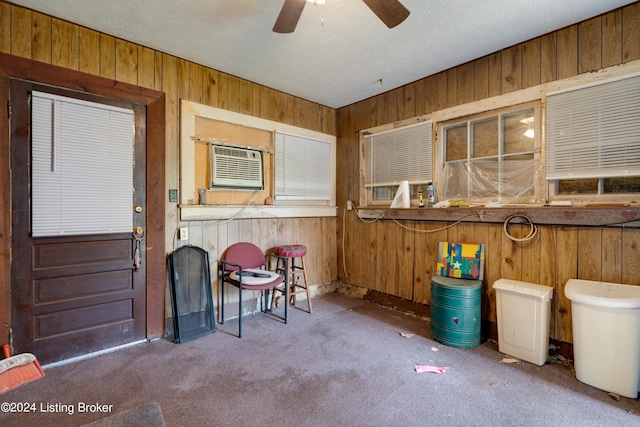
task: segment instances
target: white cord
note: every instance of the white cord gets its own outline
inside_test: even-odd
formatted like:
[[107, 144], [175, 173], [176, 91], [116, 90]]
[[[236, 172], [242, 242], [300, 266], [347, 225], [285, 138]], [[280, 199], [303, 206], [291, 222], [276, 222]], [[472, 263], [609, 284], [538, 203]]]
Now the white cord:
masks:
[[247, 208], [255, 201], [262, 191], [263, 190], [257, 190], [256, 193], [249, 202], [245, 205], [237, 212], [232, 216], [229, 218], [222, 220], [214, 221], [213, 224], [220, 224], [222, 223], [231, 221], [235, 219]]
[[359, 213], [357, 208], [354, 208], [354, 210], [356, 214], [360, 220], [361, 221], [368, 224], [374, 223], [380, 219], [380, 218], [384, 217], [384, 213], [382, 211], [378, 210], [378, 216], [374, 218], [370, 219], [365, 219], [361, 217]]
[[419, 233], [432, 233], [446, 230], [455, 226], [466, 219], [476, 216], [472, 214], [473, 215], [468, 215], [461, 218], [457, 221], [447, 226], [436, 229], [421, 229], [411, 228], [406, 226], [402, 224], [394, 218], [390, 218], [399, 226], [407, 230], [412, 231]]
[[346, 265], [345, 247], [346, 229], [346, 214], [347, 212], [346, 205], [343, 212], [342, 223], [343, 221], [342, 240], [341, 245], [342, 249], [343, 271], [347, 279], [349, 276], [347, 272]]
[[[527, 216], [519, 214], [515, 214], [510, 216], [504, 221], [503, 228], [505, 233], [510, 240], [517, 242], [524, 242], [529, 241], [533, 239], [537, 233], [537, 227]], [[509, 232], [509, 226], [513, 224], [511, 224], [511, 220], [515, 218], [521, 218], [525, 220], [530, 226], [530, 232], [526, 237], [520, 238], [513, 237]], [[517, 224], [523, 224], [522, 222]]]
[[[419, 233], [432, 233], [442, 231], [455, 226], [466, 219], [476, 216], [472, 214], [465, 216], [457, 221], [447, 226], [441, 228], [435, 229], [421, 229], [411, 228], [406, 226], [402, 224], [394, 218], [385, 216], [384, 211], [378, 210], [378, 216], [370, 220], [363, 219], [359, 214], [357, 209], [354, 209], [359, 219], [363, 222], [369, 224], [373, 223], [377, 221], [382, 218], [387, 218], [393, 221], [399, 226], [409, 231], [413, 231]], [[478, 211], [475, 213], [479, 215]]]
[[[518, 214], [510, 215], [504, 222], [503, 227], [505, 233], [510, 240], [517, 242], [525, 242], [534, 238], [537, 233], [537, 226], [526, 216]], [[369, 224], [374, 223], [382, 218], [388, 218], [394, 221], [399, 226], [407, 230], [422, 233], [432, 233], [446, 230], [471, 217], [478, 215], [482, 222], [486, 216], [480, 211], [476, 211], [476, 215], [472, 214], [464, 216], [457, 221], [447, 226], [436, 229], [419, 229], [408, 227], [402, 224], [394, 218], [385, 216], [383, 211], [378, 211], [378, 216], [370, 220], [362, 218], [356, 207], [354, 210], [360, 221]], [[521, 238], [516, 238], [510, 235], [508, 228], [511, 224], [511, 220], [515, 218], [524, 218], [529, 224], [531, 229], [529, 234], [525, 237]], [[346, 229], [346, 216], [347, 212], [346, 205], [343, 214], [343, 221], [342, 242], [341, 242], [343, 257], [343, 269], [345, 277], [349, 278], [346, 268], [345, 243]]]
[[[263, 190], [257, 190], [255, 195], [251, 199], [250, 201], [231, 217], [223, 220], [214, 221], [213, 224], [219, 224], [231, 221], [238, 217], [242, 212], [254, 202], [262, 191]], [[176, 246], [176, 242], [179, 231], [179, 226], [174, 233], [173, 238], [173, 249], [175, 252]]]

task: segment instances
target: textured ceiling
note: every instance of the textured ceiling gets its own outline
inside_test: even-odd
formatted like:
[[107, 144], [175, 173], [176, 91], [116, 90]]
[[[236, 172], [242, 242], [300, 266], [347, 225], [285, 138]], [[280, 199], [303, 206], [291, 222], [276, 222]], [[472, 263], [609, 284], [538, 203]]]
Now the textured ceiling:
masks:
[[307, 4], [295, 32], [290, 34], [278, 34], [270, 31], [285, 0], [10, 0], [17, 4], [216, 69], [220, 71], [334, 108], [345, 106], [513, 45], [581, 21], [635, 1], [614, 0], [401, 0], [411, 13], [407, 20], [390, 30], [359, 0], [326, 0], [326, 5]]

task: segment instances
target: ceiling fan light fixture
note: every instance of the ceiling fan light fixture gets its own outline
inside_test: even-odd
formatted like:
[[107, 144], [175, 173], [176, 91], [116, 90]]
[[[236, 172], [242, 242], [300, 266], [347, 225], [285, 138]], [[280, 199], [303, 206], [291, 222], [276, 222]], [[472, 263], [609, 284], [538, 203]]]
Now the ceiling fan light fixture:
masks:
[[[405, 8], [399, 0], [362, 0], [378, 17], [388, 28], [392, 28], [403, 22], [410, 14], [409, 10]], [[273, 28], [273, 32], [280, 33], [292, 33], [295, 29], [304, 7], [308, 3], [312, 3], [315, 5], [320, 5], [325, 4], [325, 0], [284, 0], [284, 3]]]

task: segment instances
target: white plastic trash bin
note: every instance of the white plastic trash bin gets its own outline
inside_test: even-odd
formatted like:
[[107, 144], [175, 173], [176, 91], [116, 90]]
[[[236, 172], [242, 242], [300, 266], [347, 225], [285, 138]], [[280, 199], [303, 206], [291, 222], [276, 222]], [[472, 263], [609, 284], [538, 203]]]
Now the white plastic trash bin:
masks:
[[564, 295], [571, 301], [573, 340], [574, 364], [577, 380], [597, 388], [631, 398], [637, 398], [640, 384], [640, 286], [574, 279], [570, 279], [565, 286]]
[[543, 285], [507, 279], [499, 279], [492, 285], [496, 292], [497, 322], [499, 351], [512, 356], [540, 366], [544, 365], [548, 357], [549, 335], [550, 303], [553, 293], [553, 288]]

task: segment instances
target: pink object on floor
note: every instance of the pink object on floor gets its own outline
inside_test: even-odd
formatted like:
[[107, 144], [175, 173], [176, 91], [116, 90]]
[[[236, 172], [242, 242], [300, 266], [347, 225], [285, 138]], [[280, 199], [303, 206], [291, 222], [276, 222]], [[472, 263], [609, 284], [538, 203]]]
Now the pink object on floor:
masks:
[[449, 368], [450, 367], [437, 367], [426, 365], [415, 365], [415, 371], [418, 373], [430, 372], [431, 373], [442, 373], [446, 372]]

